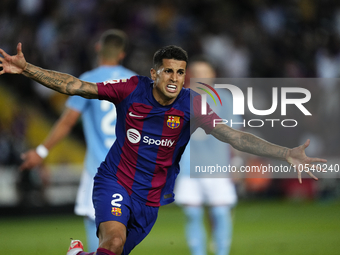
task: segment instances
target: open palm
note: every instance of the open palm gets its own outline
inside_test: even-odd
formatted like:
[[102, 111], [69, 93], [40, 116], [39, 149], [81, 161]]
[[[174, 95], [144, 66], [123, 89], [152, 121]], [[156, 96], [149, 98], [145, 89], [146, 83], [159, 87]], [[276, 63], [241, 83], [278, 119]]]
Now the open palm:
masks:
[[[319, 158], [311, 158], [305, 155], [305, 149], [309, 146], [310, 142], [309, 138], [304, 144], [298, 147], [291, 149], [290, 153], [287, 159], [288, 163], [292, 165], [295, 168], [298, 175], [299, 182], [302, 183], [302, 173], [303, 171], [307, 172], [307, 174], [316, 180], [318, 180], [318, 178], [313, 175], [309, 169], [313, 167], [312, 163], [317, 162], [327, 162], [327, 160]], [[318, 168], [320, 168], [321, 167], [317, 165], [317, 170], [323, 170]]]
[[21, 74], [25, 68], [27, 64], [27, 63], [22, 52], [22, 47], [21, 43], [18, 43], [17, 48], [17, 55], [11, 56], [7, 54], [4, 50], [0, 48], [0, 53], [3, 57], [0, 56], [0, 66], [3, 70], [0, 71], [0, 75], [5, 74], [3, 73], [17, 74]]

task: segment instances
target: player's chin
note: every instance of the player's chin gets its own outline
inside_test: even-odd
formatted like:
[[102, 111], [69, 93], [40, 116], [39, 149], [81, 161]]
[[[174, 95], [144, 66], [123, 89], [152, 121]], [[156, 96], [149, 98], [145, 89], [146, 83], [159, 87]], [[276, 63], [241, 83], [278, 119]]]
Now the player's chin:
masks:
[[167, 92], [166, 95], [168, 98], [169, 99], [175, 99], [179, 94], [179, 92], [177, 91], [175, 92]]

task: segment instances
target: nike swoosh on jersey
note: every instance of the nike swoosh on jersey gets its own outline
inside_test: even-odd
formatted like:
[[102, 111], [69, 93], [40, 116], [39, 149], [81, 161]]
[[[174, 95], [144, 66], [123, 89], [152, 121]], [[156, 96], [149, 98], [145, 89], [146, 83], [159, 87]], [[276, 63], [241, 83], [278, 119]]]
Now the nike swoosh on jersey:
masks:
[[133, 117], [137, 117], [142, 118], [145, 116], [136, 115], [131, 112], [129, 112], [129, 116]]

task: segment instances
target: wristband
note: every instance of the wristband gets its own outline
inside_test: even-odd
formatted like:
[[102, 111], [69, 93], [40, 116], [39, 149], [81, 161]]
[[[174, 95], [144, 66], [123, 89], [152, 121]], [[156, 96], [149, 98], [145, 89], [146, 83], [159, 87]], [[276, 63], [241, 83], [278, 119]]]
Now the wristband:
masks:
[[44, 159], [45, 158], [48, 156], [49, 152], [47, 148], [43, 145], [42, 144], [40, 145], [36, 148], [36, 152], [40, 157]]

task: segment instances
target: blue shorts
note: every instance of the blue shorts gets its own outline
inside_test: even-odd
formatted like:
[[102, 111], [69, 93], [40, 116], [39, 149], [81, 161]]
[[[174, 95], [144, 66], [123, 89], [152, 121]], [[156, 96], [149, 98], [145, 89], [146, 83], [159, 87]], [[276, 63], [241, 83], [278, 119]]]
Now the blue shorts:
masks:
[[122, 255], [126, 255], [149, 234], [157, 218], [159, 207], [146, 206], [145, 204], [131, 198], [123, 186], [112, 179], [99, 173], [98, 172], [94, 179], [93, 200], [95, 211], [97, 232], [100, 223], [108, 221], [118, 221], [125, 225], [127, 229], [127, 237]]

